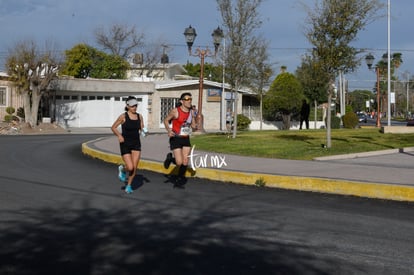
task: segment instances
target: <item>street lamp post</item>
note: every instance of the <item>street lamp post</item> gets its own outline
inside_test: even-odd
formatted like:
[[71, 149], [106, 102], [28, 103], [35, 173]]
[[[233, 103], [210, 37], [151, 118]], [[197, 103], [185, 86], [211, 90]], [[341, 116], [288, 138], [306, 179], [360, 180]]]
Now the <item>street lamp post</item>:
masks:
[[202, 109], [203, 97], [203, 92], [204, 70], [204, 61], [205, 57], [212, 57], [216, 56], [219, 47], [224, 36], [222, 31], [219, 27], [213, 31], [212, 35], [213, 39], [214, 47], [214, 54], [206, 47], [205, 49], [197, 48], [193, 54], [192, 50], [192, 46], [194, 42], [197, 35], [195, 29], [191, 25], [185, 29], [184, 34], [188, 48], [188, 52], [190, 56], [195, 56], [200, 58], [200, 69], [199, 86], [199, 90], [197, 112], [196, 120], [198, 126], [197, 131], [204, 132], [203, 117]]
[[[380, 68], [377, 66], [375, 66], [376, 77], [377, 85], [377, 112], [376, 123], [376, 127], [381, 127], [380, 114], [380, 83]], [[375, 58], [372, 54], [368, 54], [365, 59], [369, 70], [371, 70]]]

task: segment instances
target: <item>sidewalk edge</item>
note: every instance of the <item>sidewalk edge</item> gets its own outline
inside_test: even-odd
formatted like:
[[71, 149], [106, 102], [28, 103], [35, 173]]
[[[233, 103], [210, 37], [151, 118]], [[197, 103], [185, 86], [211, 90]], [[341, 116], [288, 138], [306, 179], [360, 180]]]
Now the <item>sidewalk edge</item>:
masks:
[[[364, 182], [348, 181], [307, 177], [289, 176], [274, 175], [258, 173], [253, 173], [203, 168], [199, 168], [191, 174], [188, 172], [189, 176], [231, 183], [250, 185], [255, 185], [258, 180], [265, 183], [266, 187], [303, 191], [325, 193], [341, 195], [346, 195], [370, 198], [414, 202], [414, 187], [409, 186]], [[82, 144], [82, 153], [91, 157], [107, 162], [117, 164], [123, 163], [120, 155], [100, 151], [92, 148], [86, 142]], [[141, 159], [139, 166], [140, 169], [151, 171], [163, 174], [170, 174], [174, 172], [172, 168], [165, 170], [162, 163]]]
[[358, 158], [375, 156], [382, 155], [400, 153], [408, 152], [412, 152], [414, 151], [414, 147], [405, 147], [403, 148], [391, 149], [375, 151], [347, 154], [335, 155], [331, 156], [319, 157], [313, 158], [313, 160], [318, 161], [324, 161], [340, 159], [347, 159]]

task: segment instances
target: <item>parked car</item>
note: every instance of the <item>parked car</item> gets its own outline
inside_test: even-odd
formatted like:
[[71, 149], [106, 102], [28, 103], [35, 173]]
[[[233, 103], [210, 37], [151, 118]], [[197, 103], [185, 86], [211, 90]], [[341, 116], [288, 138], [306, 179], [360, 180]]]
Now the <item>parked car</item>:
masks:
[[359, 122], [362, 122], [367, 123], [367, 117], [366, 115], [362, 113], [359, 113], [357, 114]]

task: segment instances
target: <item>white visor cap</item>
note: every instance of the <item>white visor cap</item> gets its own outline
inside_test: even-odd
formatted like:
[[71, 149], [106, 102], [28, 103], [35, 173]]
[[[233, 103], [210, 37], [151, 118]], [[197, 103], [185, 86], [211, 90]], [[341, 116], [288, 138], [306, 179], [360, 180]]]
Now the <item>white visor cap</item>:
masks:
[[131, 99], [127, 101], [127, 105], [130, 106], [138, 105], [138, 101], [135, 99]]

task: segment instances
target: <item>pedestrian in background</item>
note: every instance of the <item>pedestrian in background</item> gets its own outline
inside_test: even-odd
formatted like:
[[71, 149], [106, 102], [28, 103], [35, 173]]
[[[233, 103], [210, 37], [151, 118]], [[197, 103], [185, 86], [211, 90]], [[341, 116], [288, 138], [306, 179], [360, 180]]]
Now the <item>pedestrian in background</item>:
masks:
[[228, 108], [226, 114], [226, 122], [227, 136], [229, 139], [230, 135], [232, 129], [233, 121], [233, 112], [231, 112], [230, 108]]
[[[124, 165], [120, 165], [118, 177], [122, 182], [126, 182], [125, 192], [129, 194], [133, 192], [131, 185], [136, 174], [136, 172], [141, 156], [141, 148], [140, 135], [144, 128], [144, 122], [141, 114], [137, 113], [138, 103], [137, 99], [135, 97], [129, 96], [126, 102], [125, 113], [121, 114], [112, 125], [111, 130], [118, 138], [120, 146], [120, 150]], [[117, 130], [120, 125], [121, 127], [121, 133]]]
[[196, 118], [198, 112], [196, 106], [194, 105], [192, 105], [193, 117]]
[[302, 104], [300, 115], [300, 128], [299, 128], [301, 131], [303, 122], [305, 122], [306, 128], [307, 129], [309, 129], [309, 120], [310, 110], [310, 106], [305, 99], [303, 99]]

